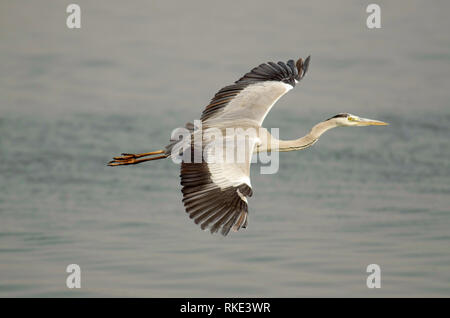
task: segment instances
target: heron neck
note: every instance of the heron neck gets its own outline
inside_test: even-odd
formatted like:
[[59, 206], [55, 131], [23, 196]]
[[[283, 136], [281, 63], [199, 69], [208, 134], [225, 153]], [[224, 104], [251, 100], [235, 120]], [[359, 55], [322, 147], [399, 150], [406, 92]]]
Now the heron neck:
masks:
[[316, 125], [312, 128], [308, 134], [300, 138], [293, 140], [279, 140], [278, 151], [282, 152], [300, 150], [307, 148], [313, 145], [320, 137], [324, 133], [329, 129], [337, 127], [336, 121], [332, 120], [327, 120]]

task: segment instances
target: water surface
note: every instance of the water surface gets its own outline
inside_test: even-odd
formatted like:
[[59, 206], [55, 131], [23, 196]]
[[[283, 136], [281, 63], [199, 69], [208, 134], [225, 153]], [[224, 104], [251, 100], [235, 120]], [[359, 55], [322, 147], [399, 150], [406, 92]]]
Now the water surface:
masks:
[[[208, 2], [86, 1], [77, 1], [82, 9], [82, 29], [70, 30], [65, 27], [65, 3], [49, 1], [7, 1], [0, 5], [0, 297], [41, 296], [131, 296], [146, 297], [263, 296], [267, 297], [336, 296], [450, 296], [450, 189], [449, 104], [450, 46], [447, 2], [428, 3], [417, 1], [379, 2], [382, 8], [382, 30], [370, 30], [365, 27], [365, 5], [359, 1], [331, 2], [270, 1]], [[270, 60], [285, 60], [312, 54], [309, 76], [279, 102], [266, 119], [265, 127], [279, 127], [282, 139], [297, 138], [316, 123], [344, 111], [389, 122], [388, 127], [340, 128], [329, 132], [310, 150], [281, 154], [280, 171], [274, 175], [260, 175], [258, 166], [252, 167], [253, 196], [250, 200], [249, 228], [224, 238], [200, 231], [185, 214], [181, 201], [178, 166], [167, 160], [118, 169], [104, 166], [111, 156], [123, 152], [145, 152], [165, 146], [172, 129], [198, 117], [214, 93], [260, 63]], [[69, 291], [65, 285], [67, 264], [78, 263], [82, 270], [82, 289]], [[382, 289], [370, 291], [366, 286], [366, 265], [376, 263], [382, 269]]]

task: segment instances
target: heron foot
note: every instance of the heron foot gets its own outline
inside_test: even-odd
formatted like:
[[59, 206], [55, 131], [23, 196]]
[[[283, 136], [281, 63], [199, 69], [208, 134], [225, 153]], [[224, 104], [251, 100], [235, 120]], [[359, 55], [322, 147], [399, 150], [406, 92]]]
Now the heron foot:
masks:
[[136, 159], [139, 158], [138, 156], [134, 154], [122, 153], [122, 156], [114, 157], [112, 158], [115, 160], [113, 160], [108, 163], [108, 166], [113, 166], [136, 164]]
[[133, 158], [135, 159], [141, 157], [138, 155], [126, 153], [122, 153], [121, 156], [115, 157], [112, 158], [115, 160], [128, 160]]
[[[168, 157], [164, 150], [159, 150], [153, 152], [138, 154], [122, 153], [122, 156], [114, 157], [113, 156], [113, 160], [108, 163], [108, 166], [113, 166], [128, 165], [137, 164], [143, 162], [149, 161], [166, 158]], [[154, 157], [143, 159], [138, 159], [144, 157], [157, 155], [158, 154], [162, 154], [162, 155]]]

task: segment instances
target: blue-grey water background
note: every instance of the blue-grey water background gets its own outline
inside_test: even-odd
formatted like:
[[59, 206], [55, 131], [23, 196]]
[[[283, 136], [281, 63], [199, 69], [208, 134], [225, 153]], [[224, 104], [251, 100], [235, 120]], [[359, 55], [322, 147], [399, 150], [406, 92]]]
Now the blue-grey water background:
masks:
[[[450, 296], [450, 107], [450, 42], [449, 1], [378, 1], [382, 11], [382, 29], [370, 30], [365, 26], [367, 1], [217, 1], [77, 1], [81, 8], [82, 29], [70, 31], [66, 26], [66, 1], [0, 1], [0, 296], [86, 296], [211, 297], [264, 296], [268, 297], [335, 296]], [[314, 124], [342, 111], [390, 122], [390, 127], [340, 128], [327, 132], [315, 146], [305, 151], [281, 154], [279, 172], [274, 175], [260, 175], [258, 166], [252, 167], [253, 194], [248, 228], [225, 238], [202, 231], [186, 216], [181, 201], [178, 167], [168, 160], [121, 168], [110, 168], [104, 164], [120, 152], [145, 152], [165, 146], [172, 129], [197, 118], [214, 93], [260, 63], [302, 57], [312, 54], [309, 76], [277, 104], [264, 122], [265, 127], [279, 127], [282, 139], [294, 139], [306, 133]], [[82, 287], [77, 291], [66, 288], [66, 265], [73, 263], [81, 265]], [[366, 288], [366, 266], [373, 263], [381, 266], [381, 289]]]

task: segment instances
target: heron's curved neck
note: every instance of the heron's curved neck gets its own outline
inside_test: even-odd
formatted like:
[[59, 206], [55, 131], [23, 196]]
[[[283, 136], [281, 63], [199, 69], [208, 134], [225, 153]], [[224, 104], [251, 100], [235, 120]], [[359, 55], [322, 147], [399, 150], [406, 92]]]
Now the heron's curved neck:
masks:
[[329, 129], [337, 127], [337, 123], [333, 120], [329, 120], [319, 123], [313, 127], [309, 133], [303, 137], [293, 140], [278, 140], [278, 151], [282, 152], [299, 150], [307, 148], [313, 145], [320, 137], [324, 133]]

